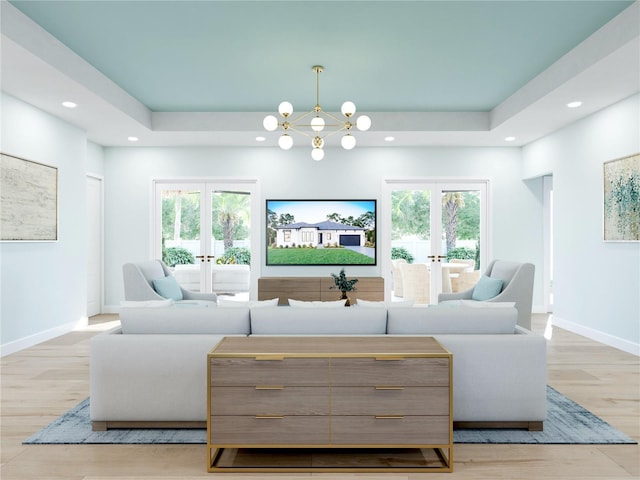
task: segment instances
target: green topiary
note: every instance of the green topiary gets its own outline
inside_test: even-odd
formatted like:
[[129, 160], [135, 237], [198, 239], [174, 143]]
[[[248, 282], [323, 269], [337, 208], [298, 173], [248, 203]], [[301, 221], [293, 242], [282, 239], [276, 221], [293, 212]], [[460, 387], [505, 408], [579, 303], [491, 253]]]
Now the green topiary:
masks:
[[225, 253], [216, 260], [216, 263], [223, 264], [227, 264], [232, 263], [239, 264], [250, 265], [251, 259], [250, 249], [243, 247], [231, 247], [226, 249]]
[[392, 247], [391, 252], [391, 260], [399, 259], [403, 259], [407, 261], [406, 262], [410, 264], [414, 261], [414, 257], [406, 248], [402, 247]]
[[164, 263], [169, 267], [173, 267], [178, 264], [195, 264], [195, 259], [191, 252], [184, 248], [180, 247], [171, 247], [164, 249], [162, 258]]
[[458, 247], [452, 249], [447, 252], [447, 259], [448, 263], [451, 259], [474, 259], [475, 261], [476, 255], [476, 251], [477, 250], [463, 247]]

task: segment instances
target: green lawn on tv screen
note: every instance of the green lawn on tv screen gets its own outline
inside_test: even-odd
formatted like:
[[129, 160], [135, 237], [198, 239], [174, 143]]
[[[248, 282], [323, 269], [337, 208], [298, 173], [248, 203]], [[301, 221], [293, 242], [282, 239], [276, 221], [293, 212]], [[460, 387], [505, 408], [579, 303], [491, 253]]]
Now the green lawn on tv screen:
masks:
[[326, 249], [300, 248], [268, 248], [268, 265], [319, 265], [344, 265], [353, 264], [374, 265], [376, 259], [344, 248]]

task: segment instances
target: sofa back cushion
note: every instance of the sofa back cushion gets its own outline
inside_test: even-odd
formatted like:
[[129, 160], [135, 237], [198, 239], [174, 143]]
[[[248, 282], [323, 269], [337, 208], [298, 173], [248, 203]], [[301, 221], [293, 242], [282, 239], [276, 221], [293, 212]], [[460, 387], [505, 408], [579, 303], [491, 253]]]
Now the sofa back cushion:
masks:
[[313, 334], [322, 335], [357, 335], [384, 334], [386, 330], [387, 310], [382, 308], [307, 308], [299, 308], [283, 306], [251, 309], [251, 334], [268, 335], [284, 334], [301, 335]]
[[517, 311], [514, 307], [504, 308], [493, 308], [443, 307], [434, 306], [427, 308], [388, 308], [388, 318], [387, 333], [392, 334], [514, 334], [517, 318]]
[[120, 317], [123, 334], [250, 334], [249, 307], [206, 307], [197, 305], [189, 306], [178, 304], [170, 307], [160, 308], [121, 308]]

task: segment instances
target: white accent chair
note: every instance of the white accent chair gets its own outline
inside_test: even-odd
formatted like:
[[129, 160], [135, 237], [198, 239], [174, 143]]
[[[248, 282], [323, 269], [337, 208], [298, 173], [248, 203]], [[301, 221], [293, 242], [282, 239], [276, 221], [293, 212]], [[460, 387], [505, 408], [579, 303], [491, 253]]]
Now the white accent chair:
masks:
[[452, 273], [451, 278], [451, 284], [452, 292], [459, 292], [471, 289], [476, 285], [481, 276], [481, 272], [478, 270], [474, 270], [468, 271], [466, 270], [461, 272], [455, 276]]
[[400, 268], [403, 285], [403, 298], [406, 300], [413, 300], [417, 304], [430, 304], [430, 273], [427, 265], [420, 263], [415, 264], [401, 263]]
[[[167, 300], [157, 293], [153, 286], [153, 280], [173, 275], [167, 266], [160, 260], [148, 260], [144, 261], [123, 264], [123, 273], [125, 301], [134, 301]], [[217, 302], [217, 295], [213, 293], [200, 293], [191, 291], [181, 287], [183, 299], [188, 300], [200, 300]]]
[[407, 264], [406, 260], [402, 258], [398, 259], [392, 259], [392, 268], [393, 290], [393, 295], [396, 297], [404, 297], [403, 281], [401, 269], [401, 264]]
[[[518, 312], [517, 324], [522, 327], [531, 330], [531, 324], [532, 302], [535, 268], [534, 264], [528, 263], [522, 263], [500, 260], [494, 260], [483, 274], [488, 277], [501, 279], [503, 282], [501, 293], [486, 302], [515, 302], [515, 307]], [[441, 293], [438, 297], [438, 302], [463, 299], [472, 300], [474, 287], [464, 291], [453, 293]]]

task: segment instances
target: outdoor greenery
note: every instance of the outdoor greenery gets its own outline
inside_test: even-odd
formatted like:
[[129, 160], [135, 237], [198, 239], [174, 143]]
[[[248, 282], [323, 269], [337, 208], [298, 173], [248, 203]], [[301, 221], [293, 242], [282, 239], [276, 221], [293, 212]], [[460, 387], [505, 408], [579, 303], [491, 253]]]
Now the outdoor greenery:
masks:
[[277, 265], [322, 264], [329, 265], [353, 264], [374, 265], [375, 259], [348, 249], [340, 248], [325, 248], [321, 249], [309, 248], [270, 248], [267, 249], [268, 260], [266, 264]]
[[[392, 240], [398, 240], [411, 235], [423, 240], [428, 239], [430, 228], [430, 203], [429, 192], [418, 190], [397, 190], [392, 193]], [[455, 247], [455, 240], [473, 240], [479, 238], [479, 231], [480, 201], [478, 193], [474, 191], [463, 192], [448, 192], [443, 195], [443, 223], [445, 230], [448, 250]]]
[[216, 264], [239, 264], [250, 265], [251, 259], [251, 255], [249, 249], [242, 247], [232, 247], [227, 249], [226, 249], [224, 254], [216, 259]]
[[414, 259], [413, 255], [404, 247], [392, 247], [391, 252], [391, 260], [398, 259], [404, 259], [408, 263], [413, 263]]
[[183, 248], [177, 247], [171, 247], [163, 249], [162, 259], [165, 264], [170, 267], [173, 267], [178, 264], [191, 264], [195, 263], [195, 259], [191, 253], [187, 250]]
[[447, 252], [447, 261], [450, 261], [452, 259], [475, 259], [475, 249], [473, 249], [462, 247], [458, 247], [451, 249]]
[[[163, 241], [170, 240], [198, 240], [200, 236], [200, 191], [172, 190], [163, 191], [162, 202], [162, 231]], [[222, 239], [226, 249], [232, 247], [234, 240], [243, 240], [249, 237], [250, 196], [244, 193], [228, 192], [216, 192], [211, 199], [212, 236], [216, 239]]]

